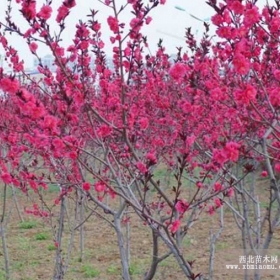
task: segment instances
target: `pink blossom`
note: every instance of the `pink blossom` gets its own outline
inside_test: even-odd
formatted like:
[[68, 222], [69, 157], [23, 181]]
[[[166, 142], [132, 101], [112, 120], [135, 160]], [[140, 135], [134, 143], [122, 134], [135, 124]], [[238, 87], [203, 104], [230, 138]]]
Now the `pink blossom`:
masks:
[[226, 155], [224, 151], [221, 151], [217, 149], [214, 149], [213, 152], [213, 161], [214, 163], [218, 163], [221, 166], [223, 166], [226, 161], [227, 161], [227, 159]]
[[94, 185], [95, 191], [99, 193], [104, 191], [106, 189], [106, 185], [102, 182], [98, 181], [100, 182], [96, 182]]
[[69, 10], [65, 5], [61, 5], [63, 6], [60, 6], [58, 10], [58, 14], [56, 18], [56, 20], [59, 24], [63, 19], [64, 21], [65, 17], [69, 14]]
[[169, 73], [171, 77], [175, 80], [179, 80], [183, 78], [185, 75], [187, 71], [186, 65], [185, 65], [181, 63], [177, 63], [170, 69]]
[[101, 24], [97, 22], [95, 23], [94, 23], [93, 27], [92, 27], [94, 31], [98, 32], [101, 28]]
[[83, 190], [86, 191], [90, 191], [91, 187], [90, 183], [86, 182], [84, 183], [83, 184]]
[[50, 115], [46, 116], [45, 116], [44, 120], [44, 124], [45, 128], [47, 128], [51, 130], [55, 130], [57, 126], [58, 120], [54, 117]]
[[146, 19], [146, 24], [149, 25], [152, 20], [152, 17], [148, 16]]
[[6, 78], [4, 78], [0, 80], [0, 85], [1, 89], [5, 92], [12, 93], [16, 93], [19, 89], [19, 84], [18, 80], [14, 79]]
[[250, 69], [250, 62], [241, 54], [236, 54], [233, 60], [233, 64], [235, 68], [238, 73], [244, 75], [248, 73]]
[[137, 167], [139, 171], [140, 169], [140, 172], [144, 174], [147, 173], [148, 170], [146, 166], [143, 162], [140, 161], [136, 163], [136, 167]]
[[176, 210], [180, 213], [185, 213], [188, 209], [189, 208], [189, 204], [184, 200], [179, 200], [176, 204], [175, 209], [176, 207]]
[[35, 18], [36, 16], [36, 1], [34, 0], [23, 0], [22, 5], [22, 13], [24, 17], [28, 20], [31, 20]]
[[81, 50], [85, 50], [88, 49], [89, 45], [89, 42], [85, 40], [81, 42], [79, 46]]
[[46, 5], [44, 5], [41, 9], [39, 13], [38, 12], [37, 16], [45, 20], [48, 20], [51, 16], [52, 12], [52, 8], [50, 6]]
[[280, 70], [278, 69], [277, 69], [273, 71], [274, 77], [278, 80], [280, 81]]
[[114, 33], [118, 33], [119, 31], [119, 26], [118, 21], [115, 17], [109, 16], [107, 20], [109, 26], [112, 32], [113, 31]]
[[247, 85], [245, 89], [243, 90], [239, 90], [235, 92], [236, 99], [241, 102], [245, 104], [245, 105], [249, 105], [251, 101], [254, 102], [257, 94], [257, 92], [256, 88], [251, 85]]
[[217, 181], [214, 185], [214, 188], [215, 192], [218, 192], [222, 190], [222, 185], [218, 182]]
[[244, 16], [243, 24], [246, 26], [250, 27], [254, 24], [258, 22], [260, 19], [260, 15], [258, 11], [258, 7], [257, 6], [253, 6], [252, 8], [246, 10]]
[[213, 16], [212, 17], [211, 19], [213, 24], [218, 26], [222, 24], [223, 22], [223, 17], [221, 15], [217, 14]]
[[76, 1], [74, 0], [65, 0], [63, 3], [66, 7], [70, 9], [74, 7], [75, 5], [76, 7]]
[[233, 1], [232, 0], [228, 1], [228, 6], [234, 13], [238, 15], [242, 15], [245, 9], [245, 8], [240, 1], [235, 1], [237, 0]]
[[97, 135], [102, 138], [109, 136], [111, 134], [112, 130], [109, 126], [105, 125], [103, 125], [98, 129], [97, 130]]
[[5, 184], [10, 184], [12, 182], [12, 178], [10, 174], [8, 173], [2, 173], [1, 178]]
[[209, 215], [214, 215], [215, 211], [214, 207], [211, 205], [210, 204], [208, 211]]
[[139, 32], [140, 29], [143, 23], [141, 19], [137, 18], [133, 18], [130, 23], [130, 26], [134, 32]]
[[220, 208], [222, 205], [222, 203], [220, 199], [219, 198], [215, 198], [214, 201], [217, 208]]
[[224, 149], [226, 153], [227, 159], [232, 160], [230, 161], [236, 162], [238, 159], [239, 155], [239, 151], [240, 145], [238, 143], [232, 142], [228, 142], [225, 147]]
[[35, 53], [38, 48], [38, 45], [34, 42], [32, 42], [29, 46], [29, 47], [31, 51], [31, 52]]
[[154, 153], [148, 153], [146, 156], [147, 160], [148, 159], [152, 165], [156, 164], [157, 163], [157, 159]]
[[228, 191], [227, 195], [229, 196], [227, 197], [233, 197], [234, 193], [234, 189], [233, 188], [229, 188]]
[[142, 130], [146, 130], [147, 129], [149, 125], [149, 122], [148, 118], [141, 118], [139, 121], [140, 127]]
[[280, 164], [278, 163], [276, 164], [275, 165], [275, 171], [279, 173], [280, 173]]
[[227, 26], [220, 26], [222, 27], [218, 28], [217, 32], [216, 32], [219, 37], [228, 39], [232, 39], [233, 34], [232, 29], [231, 27]]
[[181, 222], [180, 220], [175, 220], [172, 224], [170, 231], [173, 233], [176, 233], [179, 229]]

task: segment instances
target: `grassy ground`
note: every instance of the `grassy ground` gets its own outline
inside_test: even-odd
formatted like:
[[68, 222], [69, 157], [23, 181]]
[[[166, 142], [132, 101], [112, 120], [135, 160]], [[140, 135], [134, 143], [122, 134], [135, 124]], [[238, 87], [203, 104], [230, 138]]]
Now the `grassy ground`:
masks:
[[[13, 208], [7, 230], [7, 238], [11, 269], [11, 280], [23, 280], [52, 279], [54, 260], [56, 250], [50, 228], [40, 220], [32, 218], [24, 214], [24, 222], [20, 223], [15, 208]], [[77, 232], [68, 272], [64, 278], [68, 280], [84, 279], [117, 280], [121, 279], [121, 268], [117, 243], [116, 234], [107, 224], [96, 217], [92, 217], [85, 225], [85, 246], [84, 259], [81, 263], [79, 252], [79, 237]], [[195, 260], [194, 267], [195, 272], [207, 273], [209, 256], [209, 230], [217, 231], [219, 227], [219, 215], [210, 216], [205, 212], [200, 218], [201, 222], [195, 224], [184, 241], [183, 246], [184, 254], [189, 261]], [[131, 225], [131, 252], [130, 271], [132, 280], [141, 280], [147, 270], [152, 257], [151, 244], [151, 232], [139, 221], [134, 221]], [[240, 235], [230, 211], [225, 209], [225, 228], [216, 245], [217, 252], [216, 257], [216, 266], [225, 256], [225, 249], [231, 249], [241, 248]], [[173, 257], [169, 257], [161, 263], [155, 279], [158, 280], [185, 279]], [[242, 276], [232, 276], [219, 272], [213, 279], [243, 279]], [[0, 248], [0, 280], [5, 279], [3, 270], [4, 262], [2, 248]], [[280, 235], [278, 231], [271, 247], [275, 249], [280, 249]], [[52, 186], [47, 198], [52, 201], [57, 194], [57, 189]], [[263, 210], [268, 206], [265, 197], [266, 191], [260, 191], [263, 198], [261, 206]], [[19, 203], [22, 210], [26, 204], [26, 198], [19, 194]], [[63, 251], [65, 253], [69, 236], [65, 234], [64, 238]], [[163, 171], [159, 171], [156, 175], [163, 180], [167, 180]], [[278, 275], [271, 277], [267, 276], [263, 279], [280, 279]], [[161, 253], [166, 252], [161, 245]], [[10, 197], [10, 205], [12, 202]]]

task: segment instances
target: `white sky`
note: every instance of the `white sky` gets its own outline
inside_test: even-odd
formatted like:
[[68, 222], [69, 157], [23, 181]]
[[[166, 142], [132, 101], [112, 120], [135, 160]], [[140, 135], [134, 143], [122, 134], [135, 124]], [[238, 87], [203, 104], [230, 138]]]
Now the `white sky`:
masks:
[[[203, 23], [196, 20], [191, 17], [186, 13], [175, 9], [176, 5], [185, 8], [187, 12], [203, 19], [211, 17], [214, 13], [212, 9], [206, 4], [206, 0], [167, 0], [166, 5], [160, 5], [152, 11], [151, 15], [153, 19], [149, 26], [143, 28], [143, 33], [148, 36], [149, 45], [152, 52], [155, 51], [159, 38], [164, 39], [164, 45], [167, 49], [169, 53], [176, 53], [176, 47], [185, 45], [183, 38], [184, 38], [185, 28], [192, 26], [193, 32], [198, 31], [198, 37], [203, 31]], [[110, 55], [112, 47], [109, 41], [109, 37], [113, 34], [108, 30], [106, 18], [111, 14], [111, 9], [103, 5], [97, 0], [76, 0], [77, 6], [72, 9], [71, 13], [66, 22], [66, 29], [63, 37], [65, 46], [70, 45], [75, 33], [75, 25], [80, 19], [85, 20], [90, 8], [99, 11], [97, 16], [102, 25], [102, 31], [104, 35], [105, 49]], [[27, 67], [33, 66], [33, 59], [25, 42], [17, 36], [14, 35], [10, 38], [13, 45], [19, 52], [22, 58], [24, 58]], [[27, 30], [28, 26], [20, 14], [16, 11], [21, 7], [13, 1], [13, 12], [14, 20], [19, 27], [21, 27], [22, 31]], [[57, 13], [57, 9], [64, 0], [53, 0], [53, 15], [49, 22], [51, 26], [56, 26], [55, 18]], [[7, 0], [0, 0], [0, 21], [3, 21], [5, 17], [5, 12], [7, 5]], [[132, 15], [128, 11], [123, 13], [121, 19], [128, 25]], [[50, 53], [46, 47], [39, 45], [38, 54], [45, 55]], [[41, 7], [44, 2], [43, 0], [37, 0], [37, 11]], [[126, 0], [116, 0], [117, 5], [120, 6], [126, 2]], [[259, 0], [260, 4], [264, 4], [265, 0]], [[173, 34], [174, 37], [169, 36], [165, 34]]]

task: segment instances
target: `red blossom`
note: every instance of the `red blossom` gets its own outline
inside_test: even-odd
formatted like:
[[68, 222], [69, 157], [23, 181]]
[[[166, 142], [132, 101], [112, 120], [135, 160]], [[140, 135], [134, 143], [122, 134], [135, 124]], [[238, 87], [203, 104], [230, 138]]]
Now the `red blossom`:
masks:
[[208, 209], [209, 216], [210, 215], [214, 215], [215, 214], [215, 210], [213, 206], [211, 204]]
[[22, 13], [27, 20], [33, 20], [36, 16], [36, 1], [34, 0], [23, 0], [22, 3]]
[[248, 73], [250, 69], [250, 63], [242, 54], [238, 54], [234, 56], [233, 64], [235, 68], [238, 73], [244, 75]]
[[96, 182], [94, 185], [95, 191], [99, 193], [102, 192], [104, 192], [106, 188], [106, 185], [102, 182]]
[[259, 13], [258, 8], [257, 6], [253, 6], [252, 8], [246, 10], [244, 14], [244, 18], [243, 23], [244, 25], [250, 27], [254, 24], [259, 22], [260, 18], [260, 14]]
[[179, 80], [183, 78], [185, 75], [187, 71], [187, 69], [185, 65], [181, 63], [177, 63], [170, 69], [169, 73], [171, 77], [175, 80]]
[[146, 166], [143, 162], [140, 161], [136, 163], [136, 167], [140, 170], [140, 172], [144, 174], [147, 173], [148, 170]]
[[38, 45], [34, 42], [32, 42], [29, 46], [29, 47], [31, 51], [31, 52], [35, 53], [37, 51], [38, 47]]
[[60, 6], [58, 10], [58, 14], [56, 18], [56, 21], [59, 23], [66, 18], [66, 17], [69, 13], [69, 9], [64, 5]]
[[8, 173], [2, 173], [1, 176], [2, 181], [6, 184], [8, 184], [12, 183], [12, 178], [10, 174]]
[[47, 20], [51, 17], [52, 11], [52, 7], [47, 5], [45, 5], [41, 8], [40, 12], [36, 15], [42, 19]]
[[119, 31], [119, 26], [118, 21], [115, 17], [109, 16], [107, 20], [109, 26], [112, 32], [113, 31], [114, 33], [118, 33]]
[[170, 230], [172, 234], [173, 232], [173, 234], [177, 232], [179, 229], [181, 222], [180, 220], [175, 220], [172, 224], [172, 225]]
[[188, 210], [189, 206], [189, 204], [184, 200], [179, 200], [176, 204], [176, 206], [175, 207], [178, 212], [182, 214], [186, 212]]
[[16, 79], [4, 78], [0, 80], [0, 85], [1, 89], [5, 92], [12, 93], [16, 93], [19, 89], [19, 83]]
[[217, 208], [220, 208], [222, 205], [222, 203], [220, 199], [219, 198], [215, 198], [214, 201]]
[[242, 15], [245, 9], [245, 8], [240, 1], [234, 0], [236, 1], [229, 0], [228, 3], [228, 8], [232, 10], [235, 14], [240, 15]]
[[84, 185], [82, 186], [84, 191], [90, 191], [91, 187], [90, 183], [86, 182], [82, 184]]

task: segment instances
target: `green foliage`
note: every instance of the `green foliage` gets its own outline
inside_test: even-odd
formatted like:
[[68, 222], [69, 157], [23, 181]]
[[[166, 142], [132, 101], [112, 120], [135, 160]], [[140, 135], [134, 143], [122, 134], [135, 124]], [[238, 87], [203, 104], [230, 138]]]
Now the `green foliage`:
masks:
[[18, 249], [23, 250], [29, 250], [33, 247], [30, 242], [30, 239], [28, 238], [23, 237], [19, 237], [18, 240]]
[[[268, 206], [270, 206], [268, 202], [260, 202], [260, 207], [266, 209], [270, 207]], [[277, 209], [277, 206], [275, 202], [272, 206], [272, 209]]]
[[226, 249], [230, 247], [230, 245], [226, 242], [218, 242], [216, 245], [216, 249]]
[[89, 265], [85, 265], [81, 268], [83, 269], [81, 269], [85, 276], [85, 278], [92, 278], [96, 277], [100, 275], [100, 272], [96, 269], [92, 267]]
[[59, 192], [60, 190], [59, 186], [55, 184], [49, 184], [48, 186], [48, 190], [46, 190], [50, 193], [55, 192]]
[[23, 223], [22, 221], [19, 225], [19, 228], [22, 229], [31, 229], [36, 227], [37, 225], [38, 224], [34, 221], [24, 221]]
[[14, 268], [19, 271], [23, 270], [25, 266], [25, 263], [23, 262], [17, 262], [14, 264]]
[[48, 234], [46, 233], [39, 233], [35, 235], [35, 239], [38, 241], [48, 240], [49, 238]]
[[129, 271], [130, 275], [137, 275], [142, 274], [143, 270], [143, 268], [142, 268], [138, 265], [134, 263], [132, 263], [129, 268]]
[[48, 245], [47, 249], [50, 251], [55, 251], [56, 250], [56, 246], [53, 244], [49, 244], [51, 245]]
[[110, 266], [107, 270], [108, 273], [111, 274], [118, 274], [119, 272], [118, 268], [114, 266]]
[[1, 268], [0, 271], [0, 280], [5, 280], [5, 278], [6, 280], [5, 273]]
[[183, 239], [183, 243], [185, 247], [189, 247], [191, 244], [191, 240], [188, 236]]

